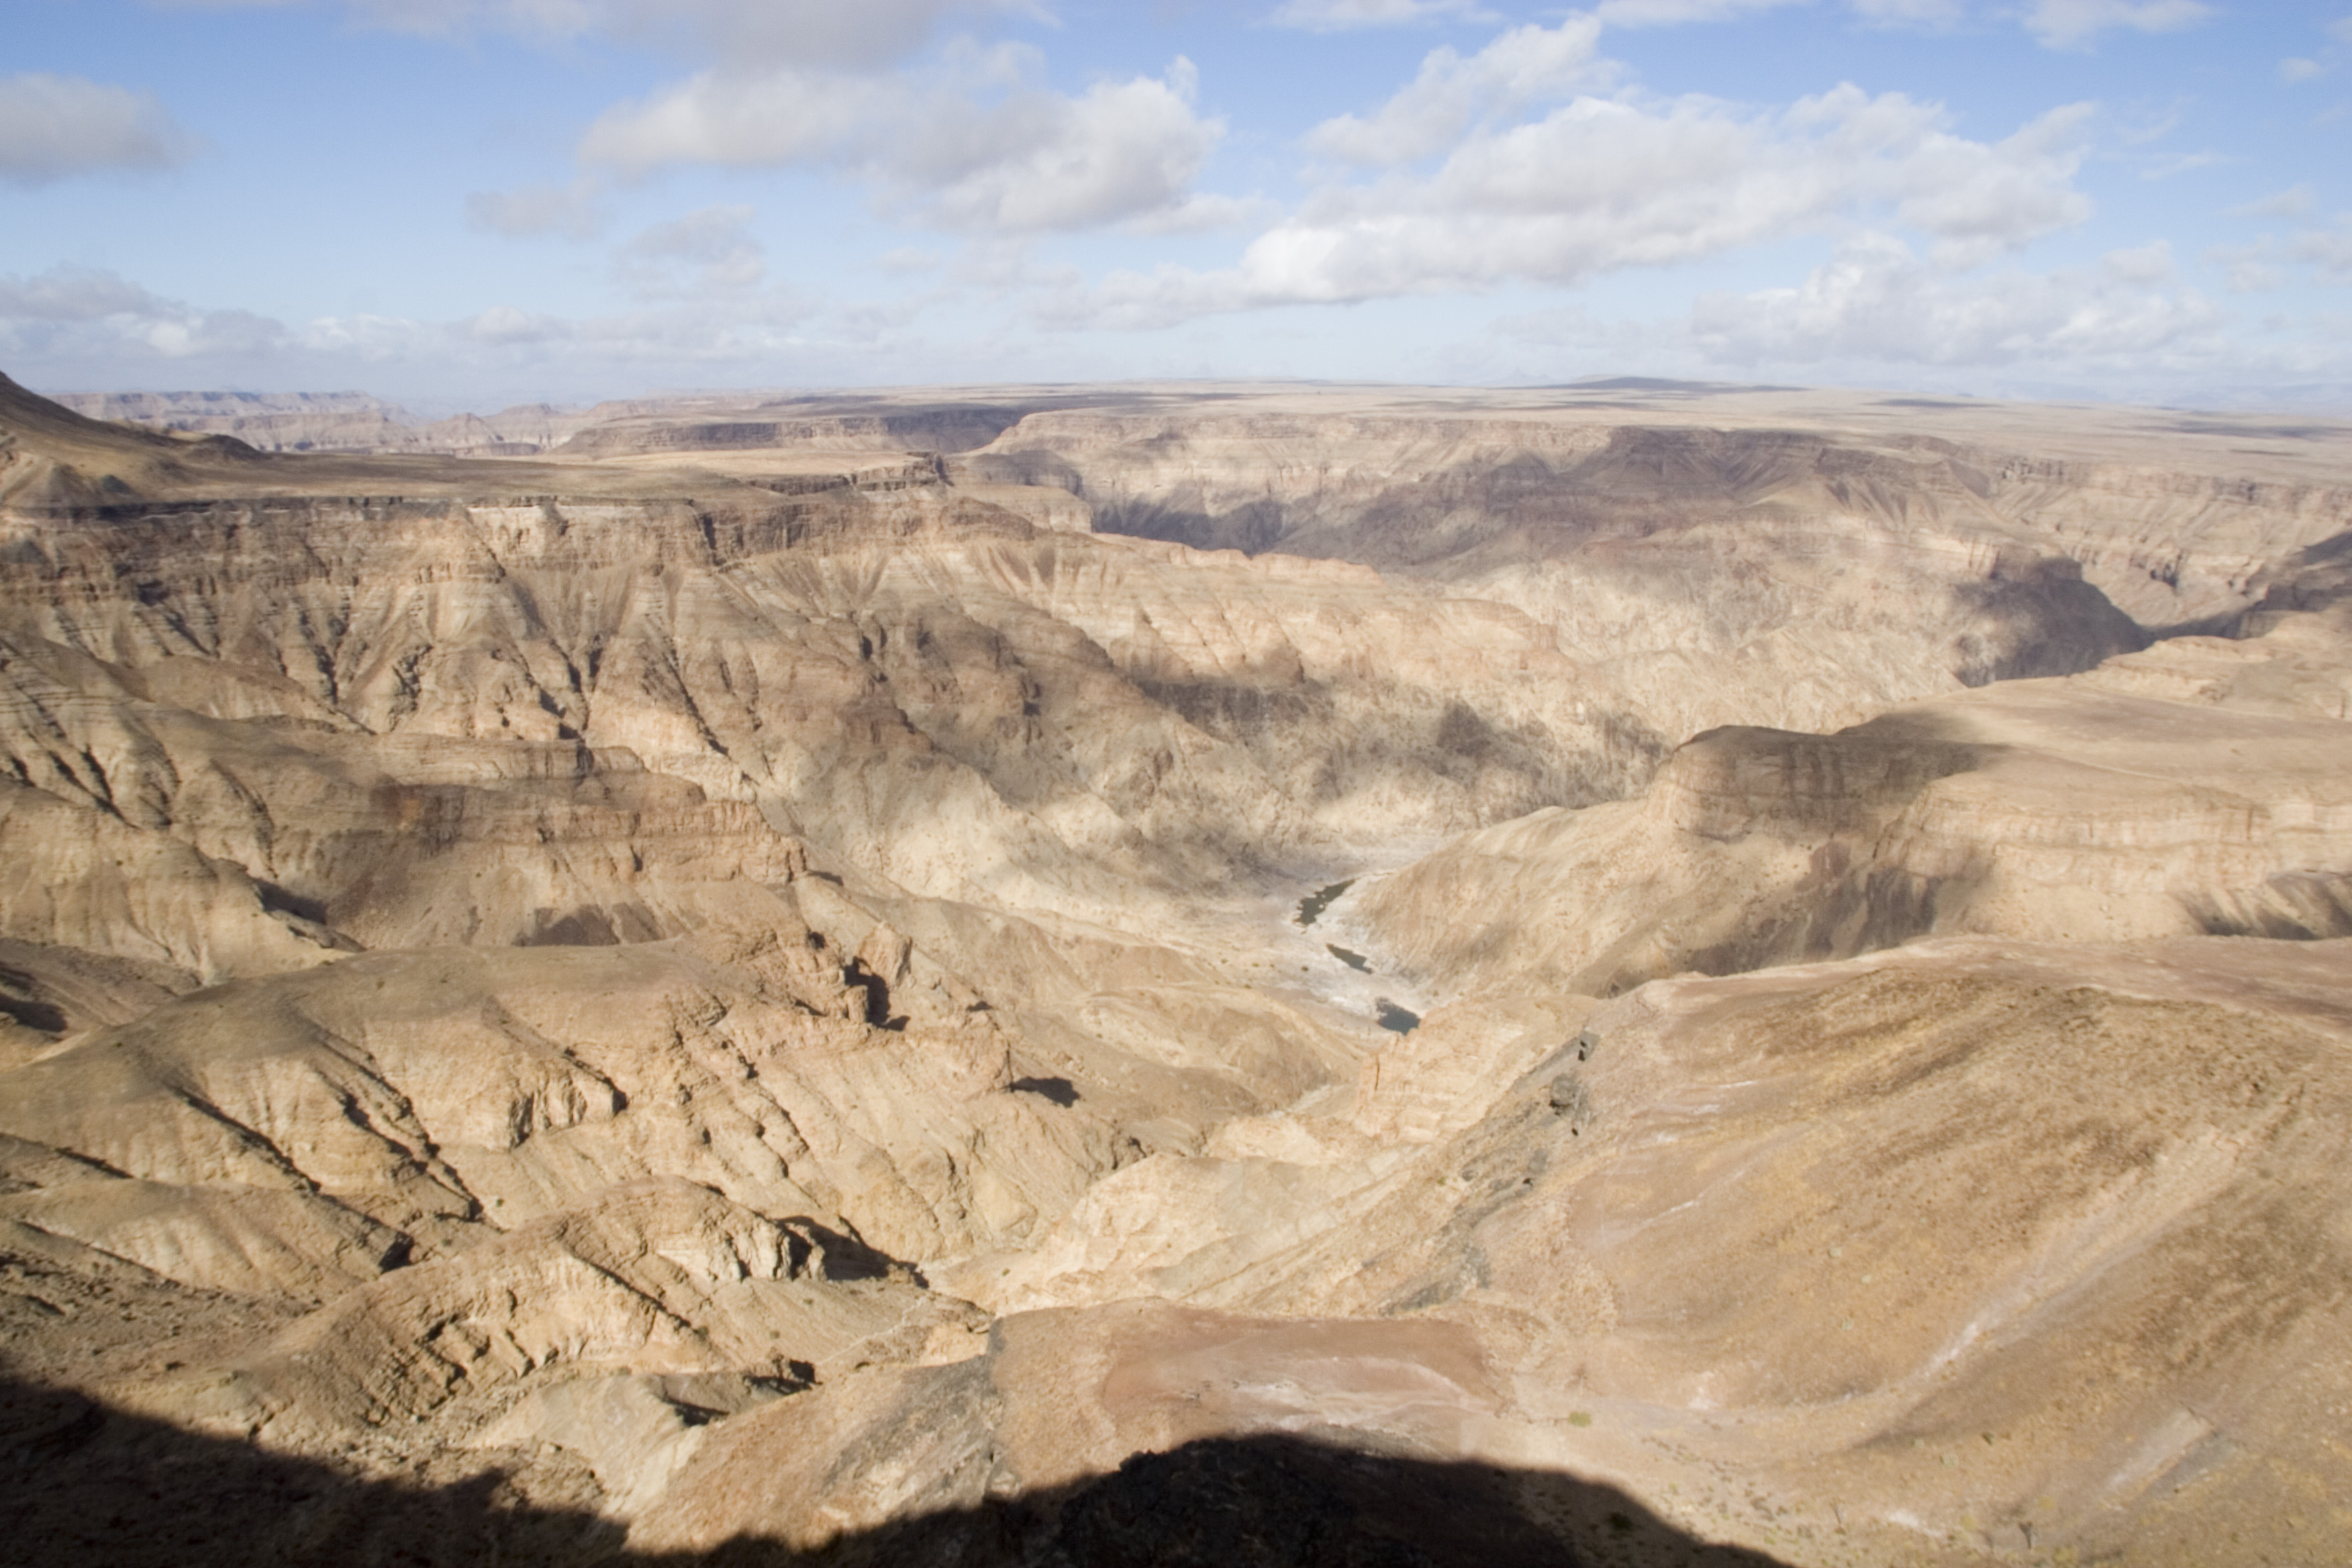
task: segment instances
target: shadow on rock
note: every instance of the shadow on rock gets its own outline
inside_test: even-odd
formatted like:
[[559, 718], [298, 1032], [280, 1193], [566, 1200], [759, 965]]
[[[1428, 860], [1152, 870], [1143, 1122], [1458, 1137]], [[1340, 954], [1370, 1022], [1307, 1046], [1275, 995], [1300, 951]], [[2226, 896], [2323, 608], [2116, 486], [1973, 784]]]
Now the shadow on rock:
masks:
[[703, 1553], [650, 1554], [628, 1551], [621, 1529], [590, 1510], [527, 1496], [496, 1471], [441, 1485], [390, 1483], [110, 1409], [73, 1393], [0, 1379], [0, 1564], [35, 1568], [280, 1564], [294, 1568], [1567, 1568], [1649, 1564], [1714, 1568], [1781, 1568], [1775, 1558], [1699, 1541], [1665, 1523], [1617, 1489], [1559, 1474], [1430, 1460], [1274, 1434], [1197, 1441], [1170, 1453], [1133, 1455], [1114, 1473], [971, 1509], [898, 1520], [811, 1550], [741, 1538]]
[[770, 1542], [737, 1541], [698, 1561], [716, 1568], [867, 1568], [919, 1563], [952, 1568], [1081, 1568], [1129, 1564], [1171, 1568], [1563, 1568], [1648, 1564], [1718, 1568], [1780, 1568], [1775, 1558], [1701, 1542], [1665, 1523], [1618, 1490], [1567, 1476], [1361, 1451], [1286, 1435], [1199, 1440], [1169, 1453], [1132, 1455], [1116, 1473], [969, 1510], [900, 1520], [804, 1553]]
[[515, 1496], [506, 1478], [491, 1472], [446, 1486], [404, 1486], [359, 1478], [336, 1467], [277, 1454], [247, 1443], [195, 1434], [94, 1403], [79, 1394], [0, 1379], [0, 1563], [12, 1568], [226, 1568], [232, 1564], [368, 1568], [467, 1568], [492, 1563], [587, 1563], [622, 1561], [623, 1531], [590, 1511], [534, 1506]]

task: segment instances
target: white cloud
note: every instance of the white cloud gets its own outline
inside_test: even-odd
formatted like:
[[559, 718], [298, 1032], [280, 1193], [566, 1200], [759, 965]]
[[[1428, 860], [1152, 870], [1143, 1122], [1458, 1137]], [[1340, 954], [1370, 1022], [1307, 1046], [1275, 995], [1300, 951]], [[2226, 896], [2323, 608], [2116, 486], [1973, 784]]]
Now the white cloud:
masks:
[[976, 115], [932, 122], [922, 138], [900, 145], [890, 156], [889, 174], [914, 193], [913, 205], [934, 220], [961, 229], [1020, 232], [1076, 229], [1178, 213], [1184, 206], [1191, 184], [1225, 128], [1221, 121], [1202, 121], [1193, 109], [1198, 76], [1189, 60], [1179, 58], [1163, 78], [1097, 84], [1075, 100], [1043, 92], [1024, 93]]
[[2172, 281], [2176, 274], [2169, 241], [2157, 240], [2138, 247], [2122, 248], [2108, 252], [2102, 258], [2102, 268], [2108, 277], [2120, 282], [2148, 286]]
[[1057, 318], [1148, 327], [1214, 311], [1484, 289], [1510, 280], [1570, 285], [1608, 271], [1671, 265], [1875, 216], [1925, 232], [1940, 265], [1973, 264], [2089, 216], [2089, 202], [2073, 188], [2085, 108], [2056, 110], [1997, 144], [1952, 135], [1943, 109], [1892, 94], [1874, 98], [1849, 85], [1768, 115], [1696, 97], [1655, 106], [1584, 97], [1517, 128], [1471, 134], [1433, 174], [1328, 188], [1250, 245], [1234, 268], [1207, 274], [1178, 268], [1111, 274], [1091, 296], [1058, 298], [1048, 309]]
[[109, 271], [60, 265], [33, 277], [0, 277], [0, 320], [27, 322], [87, 322], [115, 317], [161, 317], [184, 309], [161, 300], [138, 286]]
[[2317, 61], [2302, 58], [2288, 58], [2281, 60], [2276, 68], [2278, 77], [2282, 81], [2292, 84], [2311, 80], [2325, 75], [2326, 68]]
[[1898, 219], [1936, 236], [1938, 260], [1949, 264], [1979, 260], [2089, 218], [2092, 204], [2071, 185], [2083, 156], [2082, 139], [2094, 110], [2084, 103], [2052, 110], [1999, 143], [1985, 144], [1944, 132], [1940, 110], [1907, 136], [1909, 123], [1924, 108], [1890, 94], [1875, 101], [1874, 118], [1883, 115], [1889, 122], [1878, 134], [1891, 155], [1881, 173]]
[[[283, 384], [346, 384], [375, 367], [401, 367], [428, 385], [478, 384], [484, 374], [510, 374], [607, 389], [614, 374], [632, 372], [672, 380], [774, 365], [793, 353], [797, 332], [819, 312], [808, 300], [778, 289], [735, 289], [605, 315], [570, 320], [499, 304], [461, 321], [441, 321], [369, 314], [320, 318], [295, 327], [242, 310], [205, 309], [161, 297], [115, 273], [57, 267], [31, 278], [0, 275], [0, 362], [34, 384], [97, 385], [211, 384], [262, 379]], [[725, 254], [724, 222], [698, 226], [689, 221], [671, 235], [656, 230], [648, 248], [697, 258]]]
[[1225, 127], [1196, 111], [1197, 71], [1181, 58], [1160, 77], [1097, 84], [1075, 99], [1020, 82], [1030, 59], [1024, 51], [998, 50], [965, 57], [938, 79], [788, 70], [757, 75], [704, 72], [650, 103], [615, 109], [593, 124], [582, 143], [582, 157], [638, 174], [664, 163], [695, 162], [745, 165], [814, 164], [847, 168], [877, 182], [887, 205], [940, 226], [977, 231], [1031, 232], [1087, 228], [1126, 221], [1227, 220], [1215, 208], [1197, 206], [1189, 188]]
[[596, 188], [593, 181], [578, 179], [567, 185], [536, 184], [508, 192], [475, 192], [465, 197], [465, 216], [470, 227], [511, 237], [529, 238], [553, 236], [577, 240], [591, 239], [603, 229], [604, 219], [595, 205]]
[[2339, 42], [2352, 44], [2352, 16], [2348, 16], [2328, 24], [2326, 30], [2329, 37]]
[[26, 184], [43, 184], [79, 174], [115, 169], [160, 169], [184, 162], [194, 139], [172, 121], [153, 94], [95, 82], [82, 78], [35, 72], [0, 79], [0, 181]]
[[1266, 18], [1275, 26], [1320, 32], [1328, 32], [1446, 22], [1488, 22], [1496, 17], [1473, 0], [1287, 0]]
[[787, 68], [763, 73], [703, 72], [644, 103], [622, 105], [603, 114], [587, 131], [578, 150], [582, 160], [639, 175], [665, 164], [694, 163], [759, 166], [824, 161], [844, 156], [862, 139], [919, 110], [918, 96], [909, 83], [895, 78], [848, 75]]
[[1745, 366], [1916, 363], [1951, 366], [2033, 365], [2039, 368], [2146, 363], [2167, 355], [2196, 360], [2211, 354], [2219, 313], [2193, 291], [2155, 287], [2169, 278], [2168, 258], [2149, 250], [2115, 253], [2098, 268], [1957, 278], [1924, 263], [1897, 238], [1872, 233], [1851, 241], [1799, 288], [1705, 297], [1694, 308], [1691, 327], [1703, 351], [1717, 362]]
[[1416, 78], [1368, 119], [1348, 114], [1322, 122], [1308, 134], [1307, 145], [1316, 152], [1344, 162], [1376, 166], [1410, 163], [1452, 145], [1475, 124], [1497, 121], [1538, 102], [1555, 100], [1604, 81], [1612, 72], [1597, 57], [1600, 22], [1585, 16], [1572, 17], [1552, 29], [1530, 25], [1507, 31], [1467, 59], [1447, 47], [1426, 56]]
[[2042, 44], [2054, 49], [2085, 47], [2103, 32], [2117, 28], [2151, 33], [2180, 30], [2199, 24], [2215, 15], [2214, 8], [2200, 0], [2036, 0], [2024, 23]]
[[1266, 197], [1233, 197], [1215, 194], [1193, 193], [1172, 204], [1122, 221], [1119, 226], [1124, 233], [1143, 236], [1163, 236], [1261, 227], [1279, 216], [1280, 205]]
[[32, 277], [0, 276], [0, 349], [11, 358], [37, 358], [65, 350], [177, 359], [198, 354], [244, 355], [268, 351], [283, 340], [285, 329], [277, 321], [244, 310], [201, 310], [155, 295], [110, 271], [61, 265]]

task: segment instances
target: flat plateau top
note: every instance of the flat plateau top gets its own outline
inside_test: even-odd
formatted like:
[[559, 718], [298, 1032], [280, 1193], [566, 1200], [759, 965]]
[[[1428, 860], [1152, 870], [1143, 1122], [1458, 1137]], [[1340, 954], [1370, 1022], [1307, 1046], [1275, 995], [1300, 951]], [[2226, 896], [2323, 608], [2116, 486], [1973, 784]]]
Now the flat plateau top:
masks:
[[[83, 418], [0, 381], [0, 438], [94, 476], [117, 472], [138, 498], [395, 494], [413, 497], [560, 492], [631, 498], [677, 496], [777, 475], [852, 470], [918, 449], [974, 450], [991, 426], [1011, 437], [1024, 418], [1052, 424], [1087, 417], [1182, 423], [1202, 438], [1249, 440], [1254, 422], [1295, 440], [1297, 421], [1349, 421], [1353, 440], [1379, 443], [1388, 421], [1474, 425], [1480, 445], [1491, 445], [1511, 426], [1790, 431], [1868, 446], [1948, 442], [1978, 457], [2120, 466], [2270, 483], [2352, 487], [2352, 419], [2088, 405], [2042, 405], [1910, 395], [1623, 378], [1558, 387], [1489, 389], [1280, 383], [1143, 383], [1095, 385], [964, 385], [792, 394], [694, 395], [603, 405], [584, 435], [608, 438], [529, 458], [271, 454]], [[778, 432], [773, 443], [632, 441], [665, 431], [798, 422], [814, 428]]]

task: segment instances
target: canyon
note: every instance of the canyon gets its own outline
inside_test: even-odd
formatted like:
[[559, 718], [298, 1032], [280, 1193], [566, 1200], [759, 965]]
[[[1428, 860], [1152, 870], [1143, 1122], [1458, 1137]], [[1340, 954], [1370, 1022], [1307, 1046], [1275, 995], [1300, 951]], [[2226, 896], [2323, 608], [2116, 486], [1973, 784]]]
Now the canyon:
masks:
[[1511, 390], [1198, 384], [656, 399], [408, 426], [373, 399], [42, 398], [0, 377], [0, 1561], [36, 1563], [1524, 1563], [1869, 1565], [2330, 1563], [2352, 1535], [2352, 423], [1643, 381]]

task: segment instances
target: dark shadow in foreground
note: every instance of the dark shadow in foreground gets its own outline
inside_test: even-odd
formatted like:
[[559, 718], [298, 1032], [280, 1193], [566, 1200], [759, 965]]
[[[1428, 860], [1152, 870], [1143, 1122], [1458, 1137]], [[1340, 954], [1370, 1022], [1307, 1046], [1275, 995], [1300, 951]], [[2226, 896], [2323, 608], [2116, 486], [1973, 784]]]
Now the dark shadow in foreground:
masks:
[[438, 1486], [362, 1479], [326, 1464], [278, 1455], [244, 1442], [195, 1435], [58, 1391], [0, 1378], [0, 1563], [33, 1568], [1782, 1568], [1772, 1557], [1694, 1540], [1614, 1489], [1566, 1476], [1367, 1452], [1285, 1435], [1200, 1440], [1170, 1453], [1131, 1456], [1116, 1473], [961, 1510], [894, 1521], [810, 1552], [742, 1538], [698, 1554], [631, 1552], [618, 1528], [585, 1509], [526, 1500], [498, 1473]]

